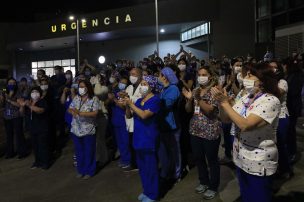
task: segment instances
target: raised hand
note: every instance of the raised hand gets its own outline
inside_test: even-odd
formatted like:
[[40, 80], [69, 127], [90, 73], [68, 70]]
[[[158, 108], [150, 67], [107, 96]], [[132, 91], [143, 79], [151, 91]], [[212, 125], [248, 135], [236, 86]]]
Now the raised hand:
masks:
[[191, 90], [188, 90], [185, 88], [182, 89], [182, 93], [188, 100], [192, 99], [192, 97], [193, 95]]

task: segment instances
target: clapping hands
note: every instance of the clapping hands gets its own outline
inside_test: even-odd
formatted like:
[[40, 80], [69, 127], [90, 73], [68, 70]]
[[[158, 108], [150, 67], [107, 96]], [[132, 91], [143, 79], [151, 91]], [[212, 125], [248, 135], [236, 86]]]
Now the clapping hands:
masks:
[[191, 100], [193, 96], [192, 91], [185, 88], [182, 89], [182, 94], [187, 98], [185, 99]]
[[223, 103], [229, 103], [229, 99], [230, 100], [225, 89], [219, 89], [218, 87], [214, 87], [212, 88], [211, 89], [211, 93], [212, 97], [220, 103], [222, 104]]

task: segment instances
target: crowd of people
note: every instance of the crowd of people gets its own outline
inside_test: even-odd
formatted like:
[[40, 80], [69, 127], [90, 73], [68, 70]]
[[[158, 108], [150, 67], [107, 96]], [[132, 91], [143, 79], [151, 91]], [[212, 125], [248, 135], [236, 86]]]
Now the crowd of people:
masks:
[[[125, 172], [139, 171], [143, 192], [138, 197], [139, 201], [152, 202], [160, 198], [159, 188], [161, 181], [172, 181], [177, 182], [195, 165], [198, 170], [198, 186], [194, 189], [198, 193], [202, 193], [205, 199], [212, 199], [216, 196], [220, 182], [220, 164], [234, 163], [239, 183], [242, 201], [271, 201], [272, 194], [271, 185], [273, 175], [290, 177], [294, 175], [292, 167], [297, 152], [295, 127], [302, 108], [301, 94], [303, 83], [303, 55], [294, 55], [284, 60], [277, 60], [268, 52], [261, 62], [250, 56], [230, 58], [224, 56], [220, 59], [211, 58], [207, 61], [201, 60], [181, 48], [180, 52], [174, 55], [169, 54], [162, 59], [155, 54], [143, 59], [136, 68], [132, 61], [120, 60], [104, 69], [98, 71], [85, 60], [76, 76], [70, 71], [64, 72], [61, 66], [54, 67], [55, 75], [48, 77], [43, 69], [37, 71], [37, 80], [29, 81], [24, 77], [18, 82], [13, 78], [8, 78], [6, 88], [0, 97], [0, 101], [4, 109], [4, 119], [6, 134], [6, 159], [13, 158], [17, 155], [20, 160], [29, 154], [30, 150], [26, 143], [24, 131], [30, 131], [32, 143], [31, 145], [35, 158], [31, 168], [48, 169], [64, 145], [64, 140], [70, 136], [74, 144], [74, 158], [77, 178], [88, 179], [94, 176], [98, 168], [102, 168], [120, 155], [118, 166]], [[224, 139], [225, 157], [220, 160], [218, 156], [222, 135]], [[16, 148], [13, 147], [16, 138]]]

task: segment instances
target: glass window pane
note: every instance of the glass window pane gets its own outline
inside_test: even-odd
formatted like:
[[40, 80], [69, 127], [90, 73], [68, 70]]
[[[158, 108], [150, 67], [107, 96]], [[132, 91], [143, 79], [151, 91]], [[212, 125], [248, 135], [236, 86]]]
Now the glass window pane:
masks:
[[61, 60], [55, 60], [54, 62], [54, 66], [58, 65], [61, 66]]
[[283, 11], [288, 8], [288, 0], [272, 0], [272, 13], [274, 13], [278, 12]]
[[187, 35], [187, 32], [185, 32], [183, 33], [184, 37], [185, 42], [188, 38]]
[[257, 3], [257, 11], [258, 17], [263, 17], [269, 15], [270, 13], [269, 0], [258, 0]]
[[75, 64], [75, 59], [71, 59], [71, 65], [74, 66]]
[[190, 30], [188, 31], [187, 32], [187, 36], [188, 40], [192, 38], [191, 34], [191, 30]]
[[269, 42], [271, 40], [270, 21], [268, 20], [263, 20], [265, 21], [260, 21], [258, 24], [258, 41], [259, 43], [264, 42]]
[[54, 67], [54, 65], [53, 61], [46, 61], [45, 64], [46, 62], [46, 67]]
[[32, 62], [32, 68], [37, 68], [38, 67], [38, 63], [36, 62]]
[[38, 68], [45, 67], [45, 61], [39, 61], [38, 64]]
[[196, 35], [196, 29], [194, 27], [192, 30], [192, 38], [198, 37]]
[[184, 34], [182, 32], [181, 37], [181, 41], [184, 41]]
[[49, 76], [53, 76], [54, 74], [54, 68], [46, 68], [45, 71], [46, 71], [46, 75]]
[[205, 23], [205, 34], [208, 34], [208, 23]]
[[200, 26], [199, 26], [197, 27], [196, 28], [196, 35], [197, 37], [201, 35], [200, 30]]
[[32, 69], [32, 77], [35, 79], [37, 79], [37, 69]]
[[64, 67], [64, 72], [68, 71], [66, 70], [71, 70], [70, 66], [66, 66], [68, 67]]
[[70, 59], [66, 60], [62, 60], [62, 66], [70, 66], [71, 64], [70, 63]]
[[71, 70], [73, 74], [74, 77], [76, 74], [76, 69], [74, 65], [72, 68], [71, 66]]

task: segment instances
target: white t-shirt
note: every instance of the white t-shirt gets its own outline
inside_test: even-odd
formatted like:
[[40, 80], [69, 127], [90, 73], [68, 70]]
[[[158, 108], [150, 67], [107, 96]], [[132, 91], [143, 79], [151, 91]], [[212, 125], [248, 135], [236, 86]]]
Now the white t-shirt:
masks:
[[279, 118], [287, 118], [285, 117], [290, 115], [289, 114], [287, 107], [287, 98], [288, 88], [288, 84], [286, 80], [281, 79], [278, 84], [278, 87], [284, 91], [284, 94], [282, 95], [281, 102], [281, 107], [280, 111]]
[[[142, 97], [142, 96], [139, 91], [139, 85], [137, 88], [135, 91], [135, 93], [134, 90], [134, 89], [133, 85], [129, 85], [126, 89], [126, 91], [130, 98], [133, 102], [133, 103], [137, 103], [135, 102]], [[128, 132], [133, 133], [134, 131], [134, 120], [133, 118], [127, 119], [129, 118], [126, 118], [126, 122], [127, 130]], [[134, 93], [134, 94], [133, 95], [133, 91]]]
[[274, 96], [268, 94], [264, 94], [258, 98], [246, 109], [246, 113], [242, 115], [242, 111], [246, 108], [244, 108], [244, 103], [246, 102], [248, 95], [241, 98], [233, 107], [234, 110], [246, 118], [251, 114], [257, 115], [258, 116], [265, 120], [268, 124], [262, 127], [257, 128], [244, 132], [240, 132], [239, 138], [235, 137], [233, 145], [233, 159], [235, 164], [240, 168], [246, 172], [253, 175], [262, 176], [269, 176], [275, 173], [277, 168], [278, 160], [278, 153], [276, 145], [276, 131], [278, 124], [278, 117], [280, 110], [280, 103], [279, 99]]

